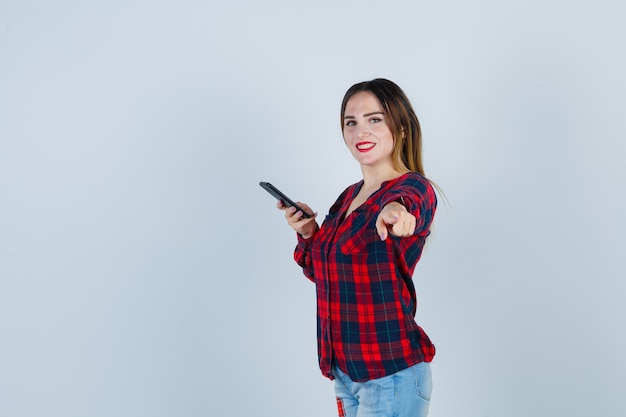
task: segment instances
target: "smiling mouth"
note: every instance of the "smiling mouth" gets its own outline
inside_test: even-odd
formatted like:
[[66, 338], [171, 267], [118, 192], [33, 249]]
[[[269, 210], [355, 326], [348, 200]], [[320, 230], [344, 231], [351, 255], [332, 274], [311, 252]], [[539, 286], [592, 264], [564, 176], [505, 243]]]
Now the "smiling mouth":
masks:
[[367, 152], [374, 148], [376, 144], [371, 142], [360, 142], [356, 144], [356, 149], [360, 152]]

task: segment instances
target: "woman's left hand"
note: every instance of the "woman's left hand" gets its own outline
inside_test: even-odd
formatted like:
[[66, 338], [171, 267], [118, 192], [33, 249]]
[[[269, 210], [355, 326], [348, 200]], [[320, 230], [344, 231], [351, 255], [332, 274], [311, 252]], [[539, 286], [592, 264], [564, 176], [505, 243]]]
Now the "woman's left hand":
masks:
[[386, 240], [388, 233], [400, 237], [405, 237], [413, 235], [416, 225], [416, 218], [401, 204], [397, 202], [392, 202], [383, 207], [376, 221], [376, 228], [381, 240]]

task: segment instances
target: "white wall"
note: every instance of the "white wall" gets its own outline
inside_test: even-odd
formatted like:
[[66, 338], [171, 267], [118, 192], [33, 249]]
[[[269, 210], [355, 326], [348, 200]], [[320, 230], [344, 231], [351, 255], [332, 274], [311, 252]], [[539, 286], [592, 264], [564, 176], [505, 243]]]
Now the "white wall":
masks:
[[619, 1], [534, 0], [501, 2], [327, 1], [117, 1], [97, 2], [27, 0], [0, 4], [0, 415], [13, 417], [264, 416], [335, 416], [332, 383], [320, 376], [316, 362], [314, 289], [291, 260], [295, 238], [258, 181], [267, 180], [324, 214], [342, 189], [359, 178], [358, 167], [342, 144], [338, 120], [340, 99], [352, 83], [381, 76], [396, 81], [411, 97], [423, 125], [427, 174], [443, 188], [451, 204], [440, 204], [435, 233], [415, 275], [420, 305], [417, 318], [437, 345], [432, 417], [624, 416], [623, 388], [626, 384], [623, 237], [626, 232], [624, 178], [626, 73], [624, 7]]

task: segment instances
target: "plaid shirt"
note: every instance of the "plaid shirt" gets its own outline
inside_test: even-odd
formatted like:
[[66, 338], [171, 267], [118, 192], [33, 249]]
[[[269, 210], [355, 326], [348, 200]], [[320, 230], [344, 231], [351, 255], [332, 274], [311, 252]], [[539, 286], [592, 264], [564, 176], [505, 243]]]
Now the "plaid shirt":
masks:
[[[367, 201], [345, 218], [345, 214], [364, 181], [353, 184], [342, 193], [330, 210], [319, 231], [311, 238], [305, 240], [299, 234], [294, 256], [308, 278], [316, 284], [317, 296], [317, 323], [319, 368], [326, 377], [333, 379], [331, 368], [335, 364], [354, 381], [365, 381], [389, 375], [421, 362], [431, 362], [436, 350], [426, 334], [414, 319], [417, 303], [412, 274], [422, 252], [436, 208], [436, 196], [429, 181], [417, 173], [407, 173], [400, 177], [383, 183], [380, 189], [370, 196]], [[383, 206], [394, 201], [400, 202], [417, 218], [415, 231], [412, 236], [401, 238], [390, 235], [382, 242], [376, 231], [375, 222]]]

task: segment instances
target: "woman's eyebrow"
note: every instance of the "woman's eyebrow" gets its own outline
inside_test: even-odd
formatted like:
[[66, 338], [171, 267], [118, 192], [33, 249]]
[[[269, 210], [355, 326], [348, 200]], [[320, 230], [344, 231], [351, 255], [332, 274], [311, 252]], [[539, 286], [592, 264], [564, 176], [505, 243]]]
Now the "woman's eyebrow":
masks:
[[[382, 111], [378, 111], [369, 113], [363, 115], [363, 117], [368, 117], [373, 115], [378, 114], [384, 115], [384, 112]], [[343, 119], [353, 119], [356, 117], [351, 115], [347, 115], [343, 117], [345, 118]]]

